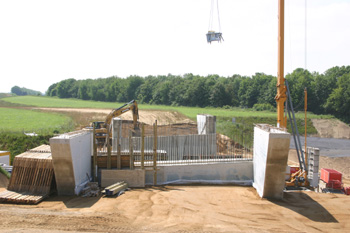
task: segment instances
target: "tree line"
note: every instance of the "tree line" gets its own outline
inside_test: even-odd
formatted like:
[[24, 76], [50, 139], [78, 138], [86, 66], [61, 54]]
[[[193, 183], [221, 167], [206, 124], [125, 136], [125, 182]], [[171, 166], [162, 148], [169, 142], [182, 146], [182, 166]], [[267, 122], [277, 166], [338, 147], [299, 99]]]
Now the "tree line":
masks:
[[[46, 96], [57, 96], [60, 98], [76, 98], [84, 100], [89, 100], [115, 102], [127, 102], [134, 99], [142, 103], [180, 106], [217, 107], [223, 107], [227, 108], [231, 107], [254, 108], [258, 110], [267, 110], [276, 108], [276, 103], [274, 98], [276, 94], [276, 76], [268, 75], [261, 73], [257, 73], [251, 77], [247, 76], [235, 75], [228, 77], [222, 77], [215, 75], [202, 76], [190, 74], [186, 74], [182, 76], [168, 74], [164, 75], [142, 77], [134, 75], [126, 78], [122, 78], [114, 76], [109, 78], [89, 79], [83, 80], [67, 79], [51, 85], [46, 92]], [[315, 72], [312, 73], [307, 70], [300, 68], [295, 69], [292, 73], [286, 75], [285, 77], [288, 81], [295, 111], [304, 110], [304, 89], [307, 88], [308, 98], [308, 111], [318, 114], [331, 114], [348, 122], [350, 121], [350, 66], [344, 66], [340, 67], [336, 66], [327, 70], [322, 74]]]
[[29, 89], [23, 87], [21, 88], [18, 86], [13, 86], [11, 89], [11, 93], [15, 94], [19, 96], [30, 95], [42, 95], [42, 93], [41, 92]]

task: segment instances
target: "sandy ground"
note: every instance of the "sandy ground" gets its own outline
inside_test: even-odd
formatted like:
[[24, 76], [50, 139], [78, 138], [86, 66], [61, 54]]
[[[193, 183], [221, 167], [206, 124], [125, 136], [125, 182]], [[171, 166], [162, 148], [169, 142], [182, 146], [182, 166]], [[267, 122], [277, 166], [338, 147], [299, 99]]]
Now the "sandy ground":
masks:
[[78, 197], [52, 197], [36, 206], [29, 206], [6, 204], [0, 204], [0, 227], [2, 232], [35, 232], [58, 231], [109, 232], [259, 232], [350, 232], [350, 197], [339, 194], [325, 194], [310, 192], [286, 192], [282, 201], [275, 201], [259, 198], [253, 187], [226, 186], [167, 186], [162, 187], [130, 190], [120, 197], [107, 198], [101, 197], [86, 198]]

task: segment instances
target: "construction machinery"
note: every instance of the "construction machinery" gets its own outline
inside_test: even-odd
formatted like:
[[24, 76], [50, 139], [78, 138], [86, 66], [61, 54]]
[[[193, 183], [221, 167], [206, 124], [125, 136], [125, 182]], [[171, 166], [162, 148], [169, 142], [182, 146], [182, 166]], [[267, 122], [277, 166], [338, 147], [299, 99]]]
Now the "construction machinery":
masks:
[[120, 107], [112, 110], [107, 116], [105, 120], [106, 121], [100, 121], [92, 122], [91, 125], [92, 128], [95, 128], [95, 135], [97, 140], [97, 144], [100, 146], [104, 145], [106, 141], [107, 135], [108, 135], [109, 127], [111, 127], [111, 123], [112, 119], [121, 115], [129, 111], [132, 111], [133, 119], [133, 127], [136, 132], [139, 128], [138, 123], [139, 116], [138, 111], [138, 106], [136, 101], [134, 100], [133, 100], [128, 103], [127, 103]]

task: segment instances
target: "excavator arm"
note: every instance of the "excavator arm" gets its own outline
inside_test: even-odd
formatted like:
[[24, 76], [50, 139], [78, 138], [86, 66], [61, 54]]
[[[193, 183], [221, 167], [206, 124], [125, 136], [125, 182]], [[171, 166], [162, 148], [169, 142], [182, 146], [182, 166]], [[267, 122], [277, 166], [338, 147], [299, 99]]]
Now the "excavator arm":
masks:
[[133, 121], [134, 129], [137, 129], [138, 127], [137, 122], [139, 118], [138, 111], [138, 106], [136, 101], [134, 100], [133, 100], [128, 103], [110, 112], [106, 118], [105, 123], [105, 127], [107, 127], [107, 125], [110, 125], [113, 118], [117, 117], [131, 110], [133, 115]]

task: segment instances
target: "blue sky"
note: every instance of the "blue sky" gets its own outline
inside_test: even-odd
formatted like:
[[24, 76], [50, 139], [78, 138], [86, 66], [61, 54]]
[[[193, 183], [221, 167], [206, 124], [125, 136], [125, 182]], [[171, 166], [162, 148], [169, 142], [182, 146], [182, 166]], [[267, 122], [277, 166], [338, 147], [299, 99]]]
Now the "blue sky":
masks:
[[[1, 81], [0, 92], [10, 92], [11, 87], [15, 85], [45, 92], [51, 84], [67, 78], [83, 79], [115, 76], [124, 77], [131, 75], [162, 75], [170, 73], [176, 75], [190, 73], [202, 75], [215, 74], [230, 76], [234, 74], [249, 75], [260, 72], [277, 76], [277, 0], [219, 0], [220, 19], [224, 42], [207, 44], [205, 36], [208, 30], [211, 0], [184, 0], [74, 1], [15, 1], [0, 1], [0, 75]], [[350, 1], [340, 0], [307, 0], [307, 59], [305, 63], [305, 0], [285, 0], [285, 75], [299, 67], [306, 68], [312, 72], [322, 73], [333, 66], [350, 65]]]

